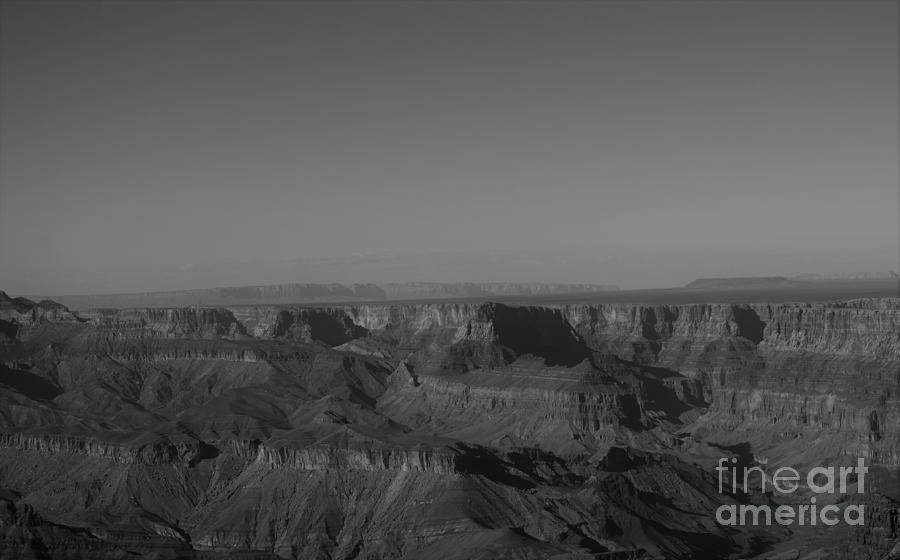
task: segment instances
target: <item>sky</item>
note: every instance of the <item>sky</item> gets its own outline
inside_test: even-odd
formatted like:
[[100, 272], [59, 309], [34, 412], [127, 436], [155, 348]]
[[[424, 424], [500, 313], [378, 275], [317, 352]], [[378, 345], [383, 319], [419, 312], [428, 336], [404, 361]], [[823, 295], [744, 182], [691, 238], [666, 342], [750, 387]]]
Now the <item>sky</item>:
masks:
[[625, 288], [670, 287], [701, 277], [900, 270], [900, 172], [898, 168], [898, 3], [889, 1], [801, 2], [684, 1], [516, 2], [4, 2], [0, 4], [0, 288], [12, 294], [70, 294], [165, 290], [280, 282], [505, 281], [616, 283]]

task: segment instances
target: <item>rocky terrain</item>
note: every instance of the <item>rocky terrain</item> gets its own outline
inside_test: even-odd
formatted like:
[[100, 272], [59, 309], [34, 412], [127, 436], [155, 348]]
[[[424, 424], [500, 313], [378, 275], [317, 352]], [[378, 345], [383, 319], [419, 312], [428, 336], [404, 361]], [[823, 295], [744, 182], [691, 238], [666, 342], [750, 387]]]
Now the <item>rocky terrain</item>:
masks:
[[[803, 303], [708, 303], [702, 304], [562, 303], [539, 306], [483, 302], [385, 303], [315, 307], [282, 305], [109, 309], [73, 312], [53, 301], [36, 302], [0, 294], [0, 558], [178, 558], [445, 559], [886, 558], [900, 538], [900, 298], [872, 298]], [[867, 506], [865, 526], [724, 527], [714, 517], [720, 504], [787, 504], [785, 496], [720, 490], [715, 467], [721, 457], [736, 457], [741, 465], [806, 469], [819, 465], [852, 465], [862, 456], [871, 469], [865, 493], [844, 497]], [[809, 500], [808, 487], [788, 499]]]

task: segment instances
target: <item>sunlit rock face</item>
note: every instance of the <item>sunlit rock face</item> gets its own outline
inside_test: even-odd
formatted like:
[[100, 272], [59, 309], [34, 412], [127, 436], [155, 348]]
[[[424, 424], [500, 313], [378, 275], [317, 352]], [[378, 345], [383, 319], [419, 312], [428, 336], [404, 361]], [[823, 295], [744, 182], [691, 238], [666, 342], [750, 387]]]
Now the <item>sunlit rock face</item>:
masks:
[[[54, 302], [32, 302], [0, 295], [0, 546], [21, 556], [122, 558], [132, 553], [171, 557], [217, 558], [230, 553], [256, 558], [762, 558], [788, 551], [825, 558], [884, 557], [896, 543], [900, 463], [900, 299], [871, 299], [809, 304], [590, 305], [517, 306], [494, 303], [371, 304], [311, 307], [284, 305], [110, 309], [74, 313]], [[872, 515], [867, 526], [815, 533], [795, 528], [772, 529], [724, 528], [715, 522], [716, 507], [752, 498], [719, 493], [714, 464], [732, 454], [748, 465], [809, 467], [818, 464], [850, 464], [863, 456], [872, 468], [870, 491], [864, 497]]]

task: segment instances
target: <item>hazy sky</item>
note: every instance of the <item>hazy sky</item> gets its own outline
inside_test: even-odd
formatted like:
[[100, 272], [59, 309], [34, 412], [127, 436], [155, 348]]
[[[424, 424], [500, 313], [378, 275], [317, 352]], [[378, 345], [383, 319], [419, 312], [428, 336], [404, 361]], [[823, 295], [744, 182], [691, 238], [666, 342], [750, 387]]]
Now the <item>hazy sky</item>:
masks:
[[424, 280], [617, 282], [625, 288], [680, 285], [696, 277], [900, 269], [900, 215], [898, 159], [898, 10], [896, 1], [848, 2], [331, 2], [0, 2], [0, 288], [15, 294], [59, 294], [172, 289], [263, 282]]

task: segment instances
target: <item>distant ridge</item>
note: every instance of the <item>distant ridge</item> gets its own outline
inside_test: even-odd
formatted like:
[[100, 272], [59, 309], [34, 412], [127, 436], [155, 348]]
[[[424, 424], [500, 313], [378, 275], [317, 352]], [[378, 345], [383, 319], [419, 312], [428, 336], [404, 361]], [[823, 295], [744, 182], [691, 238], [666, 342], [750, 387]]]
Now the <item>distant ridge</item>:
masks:
[[188, 290], [117, 294], [54, 296], [55, 300], [73, 309], [141, 307], [162, 307], [192, 305], [217, 306], [234, 305], [312, 303], [422, 299], [485, 298], [501, 296], [522, 296], [583, 294], [618, 291], [619, 287], [612, 285], [549, 283], [451, 283], [417, 282], [413, 283], [355, 284], [319, 284], [297, 283], [269, 285], [213, 288]]
[[741, 277], [719, 278], [700, 278], [693, 281], [683, 287], [686, 289], [720, 290], [725, 289], [767, 288], [794, 287], [808, 285], [807, 281], [794, 279], [781, 276], [771, 276], [769, 277]]
[[834, 274], [822, 274], [808, 273], [798, 275], [792, 278], [800, 280], [860, 280], [893, 279], [898, 279], [898, 272], [890, 270], [888, 271], [865, 272]]
[[898, 273], [892, 270], [879, 272], [863, 272], [828, 274], [805, 273], [790, 277], [780, 276], [699, 278], [685, 285], [682, 289], [703, 290], [753, 289], [796, 287], [810, 286], [814, 283], [819, 283], [833, 281], [860, 281], [893, 280], [898, 279]]

